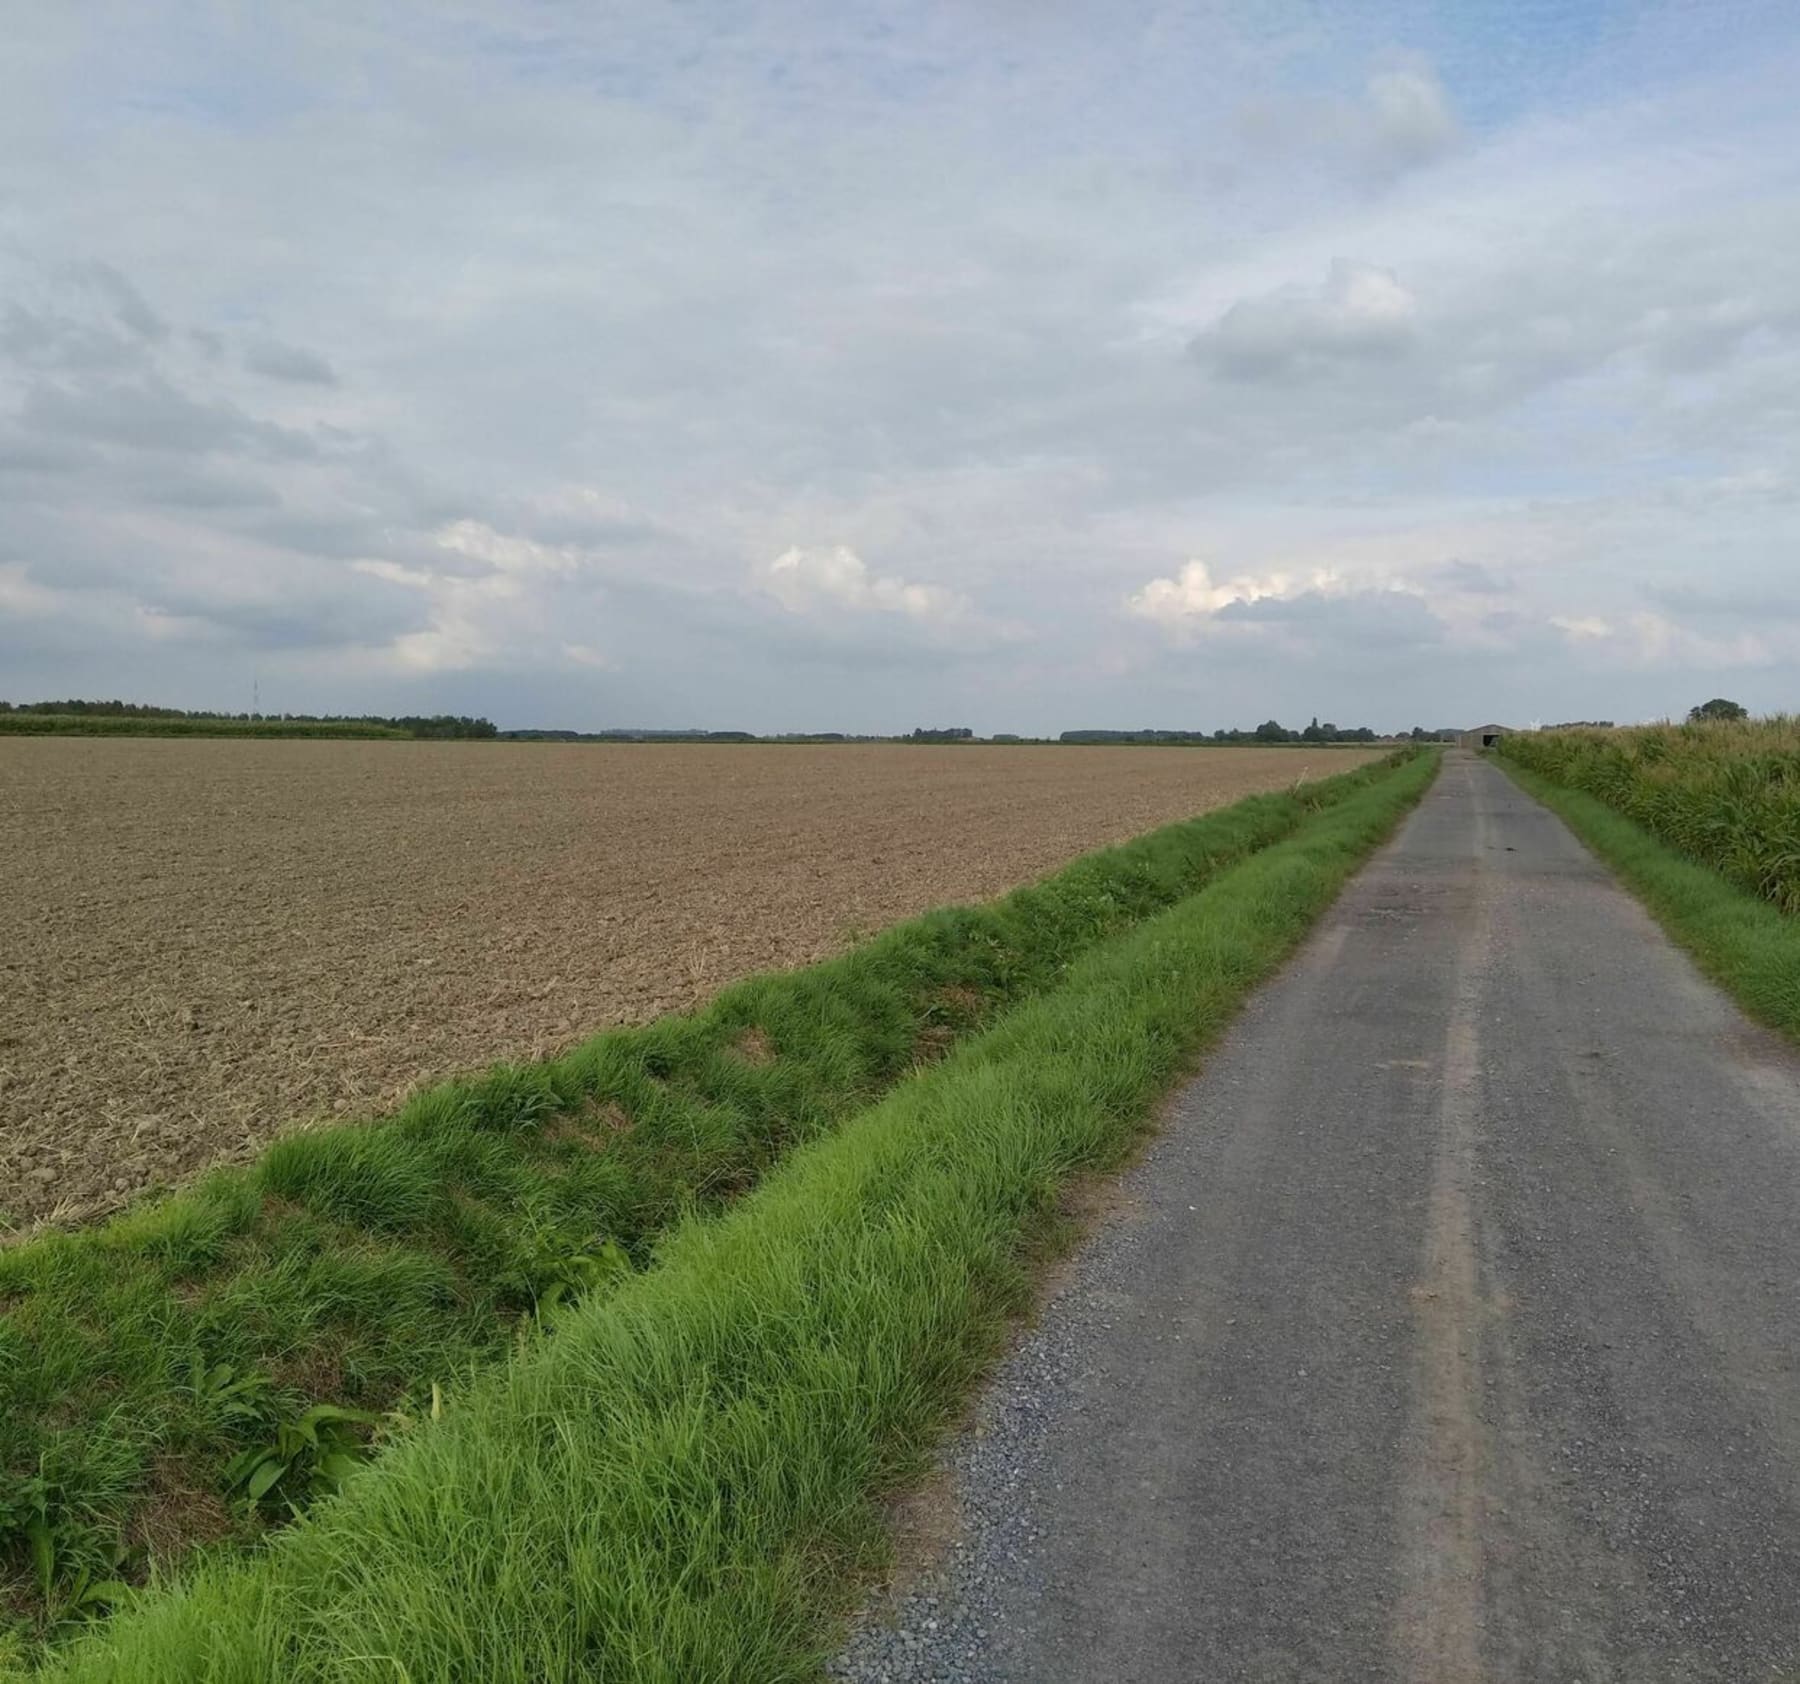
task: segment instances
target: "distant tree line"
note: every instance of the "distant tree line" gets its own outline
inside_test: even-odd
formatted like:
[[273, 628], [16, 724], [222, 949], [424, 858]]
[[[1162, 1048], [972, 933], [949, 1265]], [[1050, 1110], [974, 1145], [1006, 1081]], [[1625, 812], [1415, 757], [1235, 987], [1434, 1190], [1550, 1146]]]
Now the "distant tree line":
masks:
[[401, 716], [288, 713], [234, 713], [206, 710], [188, 710], [114, 700], [73, 699], [16, 703], [0, 701], [0, 714], [9, 714], [105, 720], [186, 722], [191, 728], [215, 722], [223, 726], [298, 725], [318, 727], [323, 735], [333, 727], [376, 727], [429, 739], [472, 739], [497, 737], [497, 727], [487, 719], [461, 715]]
[[1307, 727], [1292, 730], [1271, 719], [1252, 729], [1179, 730], [1152, 728], [1132, 730], [1078, 730], [1062, 732], [1060, 742], [1078, 744], [1114, 743], [1195, 745], [1297, 743], [1366, 743], [1378, 740], [1378, 733], [1366, 726], [1346, 728], [1314, 718]]
[[[948, 741], [974, 740], [972, 732], [897, 736], [892, 734], [856, 733], [828, 730], [760, 734], [741, 730], [610, 728], [594, 731], [545, 728], [518, 728], [497, 733], [502, 741], [519, 741], [638, 743], [743, 743], [800, 744], [882, 743], [941, 740]], [[1017, 736], [997, 735], [988, 740], [996, 742], [1020, 742], [1028, 740]]]
[[[209, 725], [219, 726], [219, 734], [282, 735], [404, 735], [417, 738], [497, 739], [511, 741], [645, 743], [820, 743], [893, 742], [948, 744], [981, 741], [1011, 745], [1057, 741], [1067, 744], [1219, 745], [1373, 743], [1384, 738], [1368, 726], [1344, 727], [1314, 717], [1306, 727], [1288, 728], [1273, 718], [1249, 729], [1082, 729], [1063, 731], [1056, 740], [999, 732], [981, 740], [972, 727], [916, 727], [902, 736], [824, 731], [761, 734], [743, 730], [609, 728], [593, 731], [552, 728], [524, 728], [501, 731], [487, 718], [459, 715], [410, 715], [274, 713], [234, 713], [181, 709], [115, 700], [70, 699], [19, 703], [0, 701], [0, 716], [43, 716], [48, 731], [52, 717], [64, 722], [60, 729], [105, 733], [108, 719], [134, 734], [156, 734], [158, 721], [183, 734], [205, 735]], [[1455, 740], [1456, 730], [1414, 727], [1405, 735], [1415, 742]], [[1713, 702], [1695, 716], [1720, 717], [1718, 709], [1736, 704]], [[38, 729], [15, 717], [10, 729]]]
[[432, 716], [398, 716], [376, 720], [408, 731], [412, 736], [422, 738], [491, 739], [498, 735], [496, 725], [484, 718], [466, 716], [436, 715]]
[[114, 716], [140, 718], [177, 718], [188, 717], [183, 710], [160, 707], [150, 704], [130, 703], [118, 700], [69, 699], [18, 703], [0, 701], [0, 712], [81, 716]]

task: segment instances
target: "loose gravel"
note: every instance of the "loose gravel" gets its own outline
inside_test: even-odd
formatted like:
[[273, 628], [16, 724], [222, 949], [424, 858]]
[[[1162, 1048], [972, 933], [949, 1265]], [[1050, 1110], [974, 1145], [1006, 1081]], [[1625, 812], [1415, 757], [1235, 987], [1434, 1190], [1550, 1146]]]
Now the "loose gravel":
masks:
[[[913, 1564], [904, 1589], [877, 1596], [861, 1613], [848, 1643], [826, 1668], [828, 1677], [850, 1684], [1020, 1684], [1008, 1663], [1014, 1652], [1016, 1610], [1045, 1594], [1033, 1569], [1053, 1498], [1062, 1488], [1055, 1475], [1063, 1455], [1078, 1454], [1084, 1427], [1083, 1383], [1106, 1382], [1110, 1375], [1094, 1360], [1100, 1335], [1114, 1326], [1126, 1286], [1138, 1272], [1141, 1200], [1155, 1186], [1170, 1140], [1159, 1136], [1125, 1177], [1106, 1216], [1055, 1278], [1040, 1315], [999, 1367], [980, 1399], [971, 1426], [948, 1446], [941, 1461], [946, 1490], [955, 1510], [951, 1541], [939, 1560]], [[1002, 1582], [1009, 1588], [1004, 1608], [996, 1592]]]

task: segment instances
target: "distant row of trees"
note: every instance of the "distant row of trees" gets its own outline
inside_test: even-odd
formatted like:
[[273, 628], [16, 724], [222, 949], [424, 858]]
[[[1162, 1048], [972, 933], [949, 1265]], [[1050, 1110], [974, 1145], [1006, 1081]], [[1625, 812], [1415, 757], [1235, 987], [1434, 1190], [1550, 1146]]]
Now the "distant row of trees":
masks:
[[[71, 719], [189, 722], [188, 731], [202, 730], [207, 721], [235, 727], [295, 725], [315, 727], [322, 735], [334, 728], [379, 728], [419, 738], [626, 742], [829, 742], [894, 741], [892, 737], [831, 731], [760, 734], [741, 730], [661, 729], [609, 729], [593, 732], [553, 729], [524, 729], [501, 732], [486, 718], [462, 715], [362, 715], [193, 711], [119, 700], [73, 699], [15, 703], [0, 700], [0, 715], [56, 716]], [[1343, 727], [1315, 716], [1305, 727], [1290, 728], [1271, 718], [1252, 728], [1219, 728], [1211, 731], [1161, 728], [1068, 730], [1056, 740], [1066, 744], [1151, 744], [1174, 745], [1374, 743], [1384, 737], [1368, 726]], [[979, 740], [971, 727], [916, 727], [898, 740], [913, 743], [965, 743]], [[1749, 710], [1727, 698], [1715, 698], [1688, 709], [1689, 721], [1745, 719]], [[1400, 735], [1414, 742], [1454, 741], [1456, 729], [1415, 727]], [[1037, 741], [1012, 733], [995, 733], [987, 740], [998, 744]], [[1581, 721], [1547, 729], [1611, 725], [1611, 721]]]
[[0, 701], [0, 713], [64, 718], [185, 721], [200, 725], [210, 722], [234, 726], [289, 724], [321, 727], [322, 731], [334, 726], [379, 727], [401, 731], [420, 739], [490, 739], [499, 735], [496, 726], [486, 718], [458, 715], [402, 716], [243, 712], [235, 713], [206, 710], [188, 710], [114, 700], [73, 699], [18, 703]]
[[69, 699], [18, 703], [0, 700], [0, 713], [47, 714], [74, 716], [109, 716], [139, 718], [175, 718], [188, 717], [183, 710], [112, 700]]
[[[1282, 743], [1366, 743], [1378, 740], [1378, 733], [1366, 726], [1346, 728], [1314, 717], [1308, 726], [1292, 730], [1273, 718], [1251, 729], [1179, 730], [1151, 728], [1132, 730], [1085, 729], [1062, 732], [1059, 741], [1072, 744], [1161, 744], [1188, 745]], [[1415, 727], [1415, 737], [1424, 735]]]
[[379, 721], [392, 724], [419, 738], [492, 739], [498, 735], [496, 726], [485, 718], [455, 715], [436, 715], [432, 716], [397, 716]]

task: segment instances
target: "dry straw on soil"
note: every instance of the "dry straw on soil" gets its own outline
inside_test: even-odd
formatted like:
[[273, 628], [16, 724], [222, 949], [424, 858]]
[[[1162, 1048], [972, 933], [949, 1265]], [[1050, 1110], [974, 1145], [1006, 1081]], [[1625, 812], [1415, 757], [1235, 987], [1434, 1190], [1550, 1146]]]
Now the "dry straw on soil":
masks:
[[91, 1216], [141, 1189], [247, 1153], [293, 1120], [377, 1109], [414, 1085], [493, 1060], [550, 1052], [597, 1028], [688, 1006], [748, 972], [809, 962], [876, 928], [940, 903], [986, 898], [1084, 852], [1180, 817], [1372, 758], [1355, 751], [638, 746], [9, 739], [0, 741], [0, 854], [9, 864], [0, 909], [0, 1208], [13, 1219]]

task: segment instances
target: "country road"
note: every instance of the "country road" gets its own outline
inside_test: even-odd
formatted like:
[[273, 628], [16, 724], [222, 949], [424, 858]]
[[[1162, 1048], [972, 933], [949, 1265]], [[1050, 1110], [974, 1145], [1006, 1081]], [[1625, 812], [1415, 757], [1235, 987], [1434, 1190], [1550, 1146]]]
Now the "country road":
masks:
[[1196, 1684], [1755, 1681], [1800, 1678], [1800, 1060], [1714, 990], [1560, 824], [1488, 764], [1455, 753], [1422, 806], [1349, 888], [1292, 965], [1254, 1000], [1187, 1090], [1033, 1331], [1003, 1367], [952, 1460], [956, 1498], [939, 1520], [954, 1546], [834, 1670], [847, 1677], [1051, 1684]]

